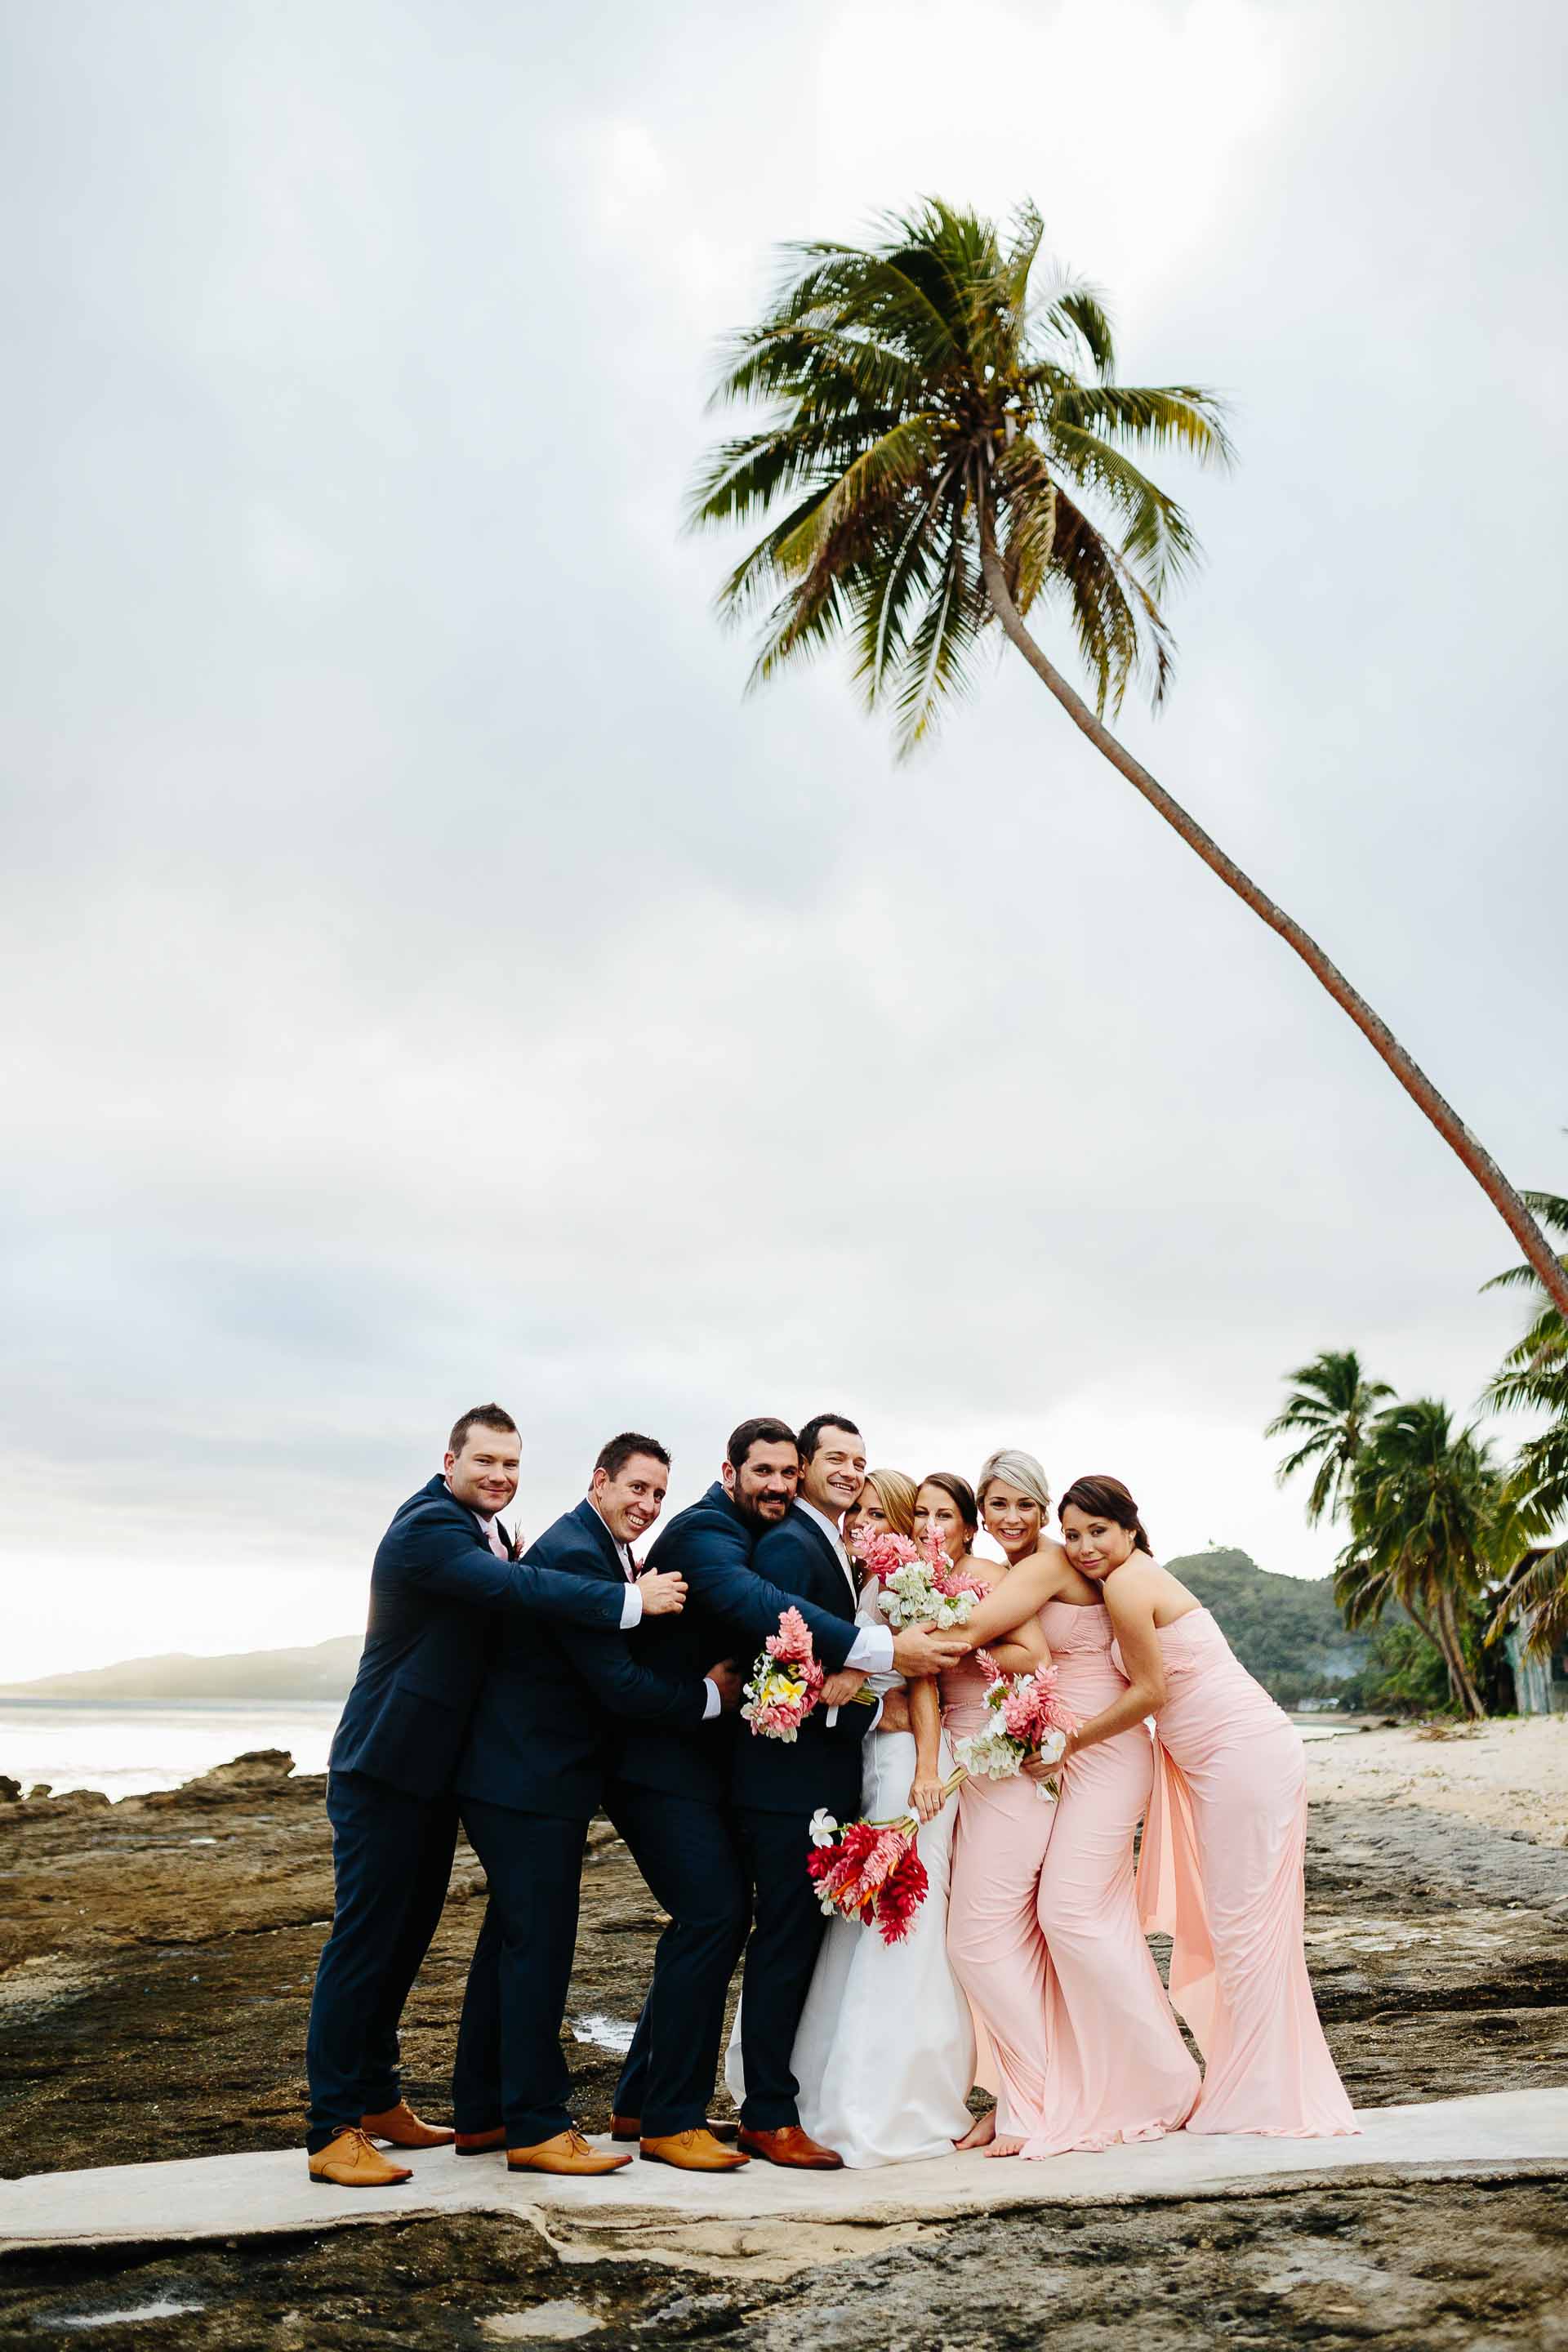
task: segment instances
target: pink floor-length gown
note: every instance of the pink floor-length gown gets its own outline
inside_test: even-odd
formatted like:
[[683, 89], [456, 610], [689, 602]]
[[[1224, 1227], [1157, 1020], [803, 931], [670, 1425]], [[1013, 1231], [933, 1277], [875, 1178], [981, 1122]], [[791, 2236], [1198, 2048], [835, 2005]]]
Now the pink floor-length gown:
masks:
[[[1045, 2085], [1044, 2029], [1046, 1955], [1037, 1914], [1037, 1884], [1056, 1808], [1037, 1797], [1033, 1784], [1022, 1777], [1005, 1780], [967, 1780], [960, 1784], [949, 1893], [948, 1950], [954, 1975], [968, 1997], [985, 2042], [978, 2077], [996, 2091], [996, 2127], [1003, 2135], [1025, 2137], [1038, 2116]], [[986, 1676], [973, 1654], [940, 1676], [943, 1725], [953, 1742], [984, 1727]]]
[[[1133, 1854], [1134, 1832], [1148, 1806], [1154, 1772], [1153, 1748], [1140, 1724], [1079, 1754], [1063, 1775], [1037, 1889], [1037, 1916], [1045, 1945], [1045, 2075], [1039, 2110], [1028, 2126], [1023, 2156], [1027, 2158], [1157, 2137], [1181, 2127], [1198, 2098], [1201, 2079], [1169, 2003], [1138, 1917]], [[1058, 1674], [1058, 1694], [1081, 1722], [1090, 1720], [1125, 1694], [1127, 1682], [1111, 1657], [1113, 1633], [1104, 1606], [1051, 1601], [1039, 1618]]]
[[1273, 1700], [1239, 1664], [1209, 1611], [1200, 1608], [1159, 1631], [1168, 1696], [1158, 1714], [1155, 1783], [1139, 1864], [1139, 1903], [1144, 1927], [1172, 1934], [1171, 1996], [1205, 2056], [1205, 2077], [1188, 2130], [1304, 2137], [1351, 2135], [1360, 2130], [1321, 2033], [1304, 1958], [1305, 1758], [1300, 1735]]

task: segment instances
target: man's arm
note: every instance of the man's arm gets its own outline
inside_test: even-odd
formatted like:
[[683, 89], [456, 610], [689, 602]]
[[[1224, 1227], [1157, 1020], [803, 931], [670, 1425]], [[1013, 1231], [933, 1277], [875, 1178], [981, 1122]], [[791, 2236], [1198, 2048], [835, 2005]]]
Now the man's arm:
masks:
[[575, 1576], [522, 1562], [502, 1560], [460, 1526], [443, 1517], [426, 1526], [400, 1529], [401, 1542], [387, 1566], [395, 1577], [439, 1597], [485, 1608], [502, 1608], [547, 1616], [572, 1625], [611, 1631], [620, 1628], [626, 1605], [624, 1588], [599, 1578]]
[[614, 1634], [586, 1632], [577, 1626], [557, 1623], [554, 1635], [599, 1702], [614, 1715], [672, 1727], [698, 1724], [719, 1713], [720, 1692], [710, 1681], [694, 1677], [671, 1677], [645, 1668], [631, 1658], [624, 1640]]
[[[752, 1563], [744, 1530], [698, 1523], [679, 1529], [678, 1545], [667, 1538], [660, 1546], [660, 1566], [684, 1575], [694, 1600], [744, 1634], [757, 1647], [776, 1630], [785, 1609], [797, 1609], [810, 1631], [816, 1654], [829, 1672], [841, 1668], [864, 1629], [816, 1605], [771, 1580]], [[759, 1556], [770, 1541], [766, 1533], [756, 1547]]]

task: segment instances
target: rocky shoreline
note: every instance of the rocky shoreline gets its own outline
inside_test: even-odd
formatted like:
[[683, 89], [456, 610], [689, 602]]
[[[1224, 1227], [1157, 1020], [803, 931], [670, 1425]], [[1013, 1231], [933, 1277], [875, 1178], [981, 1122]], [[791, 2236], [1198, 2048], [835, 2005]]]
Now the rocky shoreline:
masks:
[[[565, 2266], [521, 2222], [415, 2220], [290, 2242], [10, 2260], [0, 2268], [0, 2347], [88, 2320], [100, 2346], [471, 2345], [594, 2332], [600, 2344], [696, 2341], [763, 2347], [1037, 2344], [1048, 2331], [1073, 2352], [1137, 2324], [1142, 2346], [1564, 2346], [1561, 2179], [1324, 2189], [1097, 2212], [1012, 2213], [787, 2283], [756, 2277], [738, 2254], [731, 2277], [684, 2276], [632, 2263]], [[0, 2169], [5, 2175], [299, 2143], [308, 1995], [331, 1905], [330, 1844], [319, 1779], [296, 1778], [277, 1751], [240, 1759], [179, 1790], [109, 1803], [84, 1794], [0, 1805]], [[1330, 2044], [1359, 2106], [1568, 2083], [1568, 1853], [1458, 1815], [1370, 1793], [1314, 1802], [1309, 1863], [1308, 1952]], [[590, 1855], [570, 2014], [583, 2121], [602, 2128], [618, 2064], [615, 2041], [636, 2016], [660, 1916], [624, 1850], [606, 1832]], [[404, 2041], [412, 2097], [440, 2116], [464, 1973], [479, 1917], [483, 1874], [462, 1847], [444, 1924], [411, 2002]]]

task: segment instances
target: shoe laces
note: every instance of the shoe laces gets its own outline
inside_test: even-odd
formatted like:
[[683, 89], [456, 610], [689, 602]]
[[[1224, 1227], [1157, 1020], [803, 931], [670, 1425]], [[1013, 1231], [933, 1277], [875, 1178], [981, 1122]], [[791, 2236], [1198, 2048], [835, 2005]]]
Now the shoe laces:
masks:
[[353, 2143], [352, 2152], [356, 2156], [363, 2156], [376, 2159], [378, 2155], [368, 2134], [361, 2126], [350, 2126], [337, 2133], [330, 2146], [336, 2147], [345, 2142]]

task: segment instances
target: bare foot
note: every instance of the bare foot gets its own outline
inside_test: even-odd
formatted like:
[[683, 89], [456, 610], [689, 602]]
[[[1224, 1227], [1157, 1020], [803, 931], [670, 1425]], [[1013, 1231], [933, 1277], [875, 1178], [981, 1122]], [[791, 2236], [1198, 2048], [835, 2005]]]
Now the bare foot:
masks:
[[995, 2109], [994, 2107], [973, 2122], [963, 2137], [954, 2143], [955, 2149], [960, 2153], [985, 2147], [994, 2139], [996, 2127]]
[[1021, 2150], [1025, 2143], [1020, 2137], [994, 2137], [989, 2146], [985, 2147], [984, 2152], [988, 2158], [1002, 2158], [1016, 2156]]

